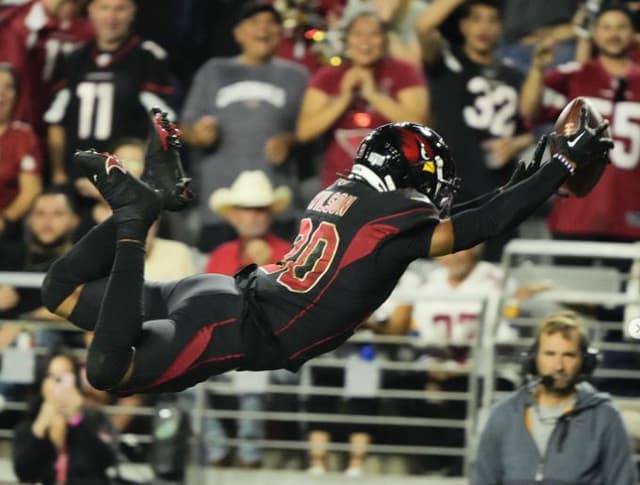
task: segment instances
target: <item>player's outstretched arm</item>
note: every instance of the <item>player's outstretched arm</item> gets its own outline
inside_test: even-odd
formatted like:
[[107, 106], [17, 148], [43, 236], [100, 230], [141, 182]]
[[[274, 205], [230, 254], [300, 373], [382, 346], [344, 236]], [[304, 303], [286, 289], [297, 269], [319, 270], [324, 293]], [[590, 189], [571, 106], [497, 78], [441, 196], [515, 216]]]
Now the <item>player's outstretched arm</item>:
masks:
[[429, 255], [435, 257], [470, 248], [490, 238], [498, 235], [515, 227], [526, 218], [562, 185], [571, 173], [573, 166], [566, 157], [557, 154], [535, 174], [528, 179], [500, 193], [480, 207], [462, 212], [454, 215], [450, 218], [439, 223], [433, 235]]
[[468, 201], [453, 205], [451, 212], [452, 215], [471, 209], [477, 208], [484, 204], [500, 193], [524, 180], [532, 175], [540, 168], [543, 154], [546, 148], [548, 135], [543, 135], [536, 146], [533, 159], [529, 164], [523, 160], [519, 160], [514, 169], [508, 182], [504, 185], [490, 192], [488, 192]]
[[531, 176], [502, 192], [478, 208], [461, 212], [438, 224], [432, 237], [429, 252], [429, 256], [440, 256], [472, 247], [484, 241], [514, 228], [538, 208], [549, 196], [553, 195], [569, 176], [573, 174], [576, 164], [573, 160], [581, 161], [591, 154], [607, 152], [612, 146], [611, 140], [603, 136], [607, 122], [595, 129], [588, 128], [582, 122], [579, 130], [568, 138], [553, 132], [554, 147], [558, 150], [550, 160]]

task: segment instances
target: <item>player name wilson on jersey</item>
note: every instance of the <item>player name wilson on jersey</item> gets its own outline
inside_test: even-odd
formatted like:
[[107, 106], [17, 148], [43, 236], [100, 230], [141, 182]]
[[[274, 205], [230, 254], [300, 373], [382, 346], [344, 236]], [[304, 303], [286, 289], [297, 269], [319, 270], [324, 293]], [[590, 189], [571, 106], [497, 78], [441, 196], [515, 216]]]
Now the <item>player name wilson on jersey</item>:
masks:
[[319, 212], [325, 214], [340, 216], [343, 216], [358, 198], [357, 196], [341, 192], [335, 192], [331, 190], [323, 190], [315, 196], [308, 206], [306, 210]]

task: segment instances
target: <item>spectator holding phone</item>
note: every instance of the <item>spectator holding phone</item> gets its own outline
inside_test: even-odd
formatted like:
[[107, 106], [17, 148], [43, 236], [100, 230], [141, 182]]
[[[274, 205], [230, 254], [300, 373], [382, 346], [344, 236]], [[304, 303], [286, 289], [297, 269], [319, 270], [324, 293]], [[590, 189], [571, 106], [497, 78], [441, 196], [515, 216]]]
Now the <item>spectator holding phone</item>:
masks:
[[95, 410], [90, 410], [84, 406], [84, 398], [80, 390], [79, 365], [71, 355], [63, 352], [56, 352], [50, 358], [40, 388], [41, 392], [26, 419], [16, 427], [13, 442], [13, 463], [15, 474], [21, 482], [37, 482], [46, 485], [108, 485], [110, 481], [105, 470], [116, 463], [115, 451], [111, 443], [113, 436], [111, 425], [105, 415]]

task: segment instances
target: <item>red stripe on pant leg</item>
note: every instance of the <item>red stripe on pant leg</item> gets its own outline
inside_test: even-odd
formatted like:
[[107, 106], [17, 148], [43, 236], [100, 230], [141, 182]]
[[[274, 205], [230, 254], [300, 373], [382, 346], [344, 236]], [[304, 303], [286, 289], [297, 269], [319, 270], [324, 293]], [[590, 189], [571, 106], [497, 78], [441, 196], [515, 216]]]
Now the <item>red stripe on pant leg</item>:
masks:
[[236, 354], [229, 354], [210, 358], [196, 363], [189, 368], [188, 371], [191, 371], [203, 365], [208, 364], [214, 362], [218, 362], [233, 359], [240, 359], [245, 357], [247, 355], [244, 353], [240, 353]]
[[203, 327], [196, 333], [188, 343], [180, 352], [177, 357], [164, 373], [153, 382], [148, 385], [138, 389], [132, 390], [127, 389], [127, 391], [134, 392], [140, 392], [150, 388], [156, 387], [185, 373], [190, 367], [204, 351], [209, 344], [214, 330], [218, 327], [237, 322], [236, 318], [229, 319], [213, 323]]
[[[243, 359], [247, 354], [242, 353], [236, 354], [229, 354], [216, 357], [195, 363], [190, 367], [174, 377], [171, 378], [160, 383], [156, 383], [150, 384], [141, 388], [131, 389], [121, 389], [117, 391], [128, 394], [144, 392], [161, 384], [169, 383], [172, 379], [180, 377], [205, 364], [222, 361]], [[214, 376], [218, 374], [210, 374]]]

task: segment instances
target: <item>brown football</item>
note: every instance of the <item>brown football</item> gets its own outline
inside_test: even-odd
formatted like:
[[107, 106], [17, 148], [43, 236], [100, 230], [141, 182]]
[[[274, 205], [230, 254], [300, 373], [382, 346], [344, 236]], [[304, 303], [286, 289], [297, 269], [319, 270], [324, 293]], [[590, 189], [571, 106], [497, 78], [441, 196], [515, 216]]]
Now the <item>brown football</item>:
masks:
[[[554, 126], [554, 130], [558, 133], [567, 136], [574, 134], [578, 129], [580, 121], [581, 107], [586, 106], [588, 113], [588, 126], [595, 129], [603, 120], [602, 116], [588, 99], [581, 97], [577, 97], [567, 104], [558, 117]], [[591, 163], [587, 160], [574, 160], [577, 164], [576, 171], [563, 185], [561, 189], [573, 196], [581, 198], [589, 194], [602, 175], [606, 166], [606, 163], [597, 162]], [[602, 136], [610, 137], [611, 135], [608, 129]]]

